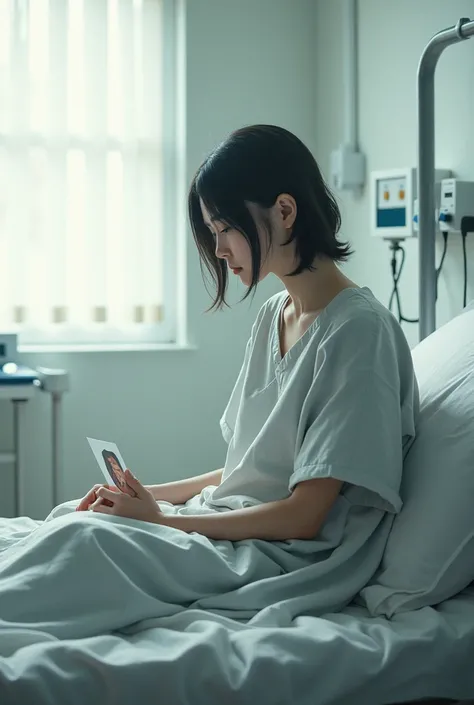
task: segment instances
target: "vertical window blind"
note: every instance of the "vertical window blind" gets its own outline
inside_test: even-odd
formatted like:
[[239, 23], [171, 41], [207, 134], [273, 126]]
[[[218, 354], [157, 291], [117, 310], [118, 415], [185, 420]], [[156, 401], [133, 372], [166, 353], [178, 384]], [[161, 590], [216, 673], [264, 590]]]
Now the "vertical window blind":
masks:
[[19, 329], [21, 343], [98, 344], [102, 343], [161, 342], [165, 323], [163, 217], [163, 0], [0, 0], [0, 329]]

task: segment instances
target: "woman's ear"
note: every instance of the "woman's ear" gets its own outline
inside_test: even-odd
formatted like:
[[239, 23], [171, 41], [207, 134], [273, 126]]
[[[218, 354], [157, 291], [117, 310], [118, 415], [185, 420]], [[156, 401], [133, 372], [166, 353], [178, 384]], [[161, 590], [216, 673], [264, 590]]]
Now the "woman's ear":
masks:
[[278, 215], [284, 228], [288, 230], [292, 228], [295, 222], [297, 213], [297, 207], [295, 199], [290, 194], [282, 193], [277, 198], [275, 204]]

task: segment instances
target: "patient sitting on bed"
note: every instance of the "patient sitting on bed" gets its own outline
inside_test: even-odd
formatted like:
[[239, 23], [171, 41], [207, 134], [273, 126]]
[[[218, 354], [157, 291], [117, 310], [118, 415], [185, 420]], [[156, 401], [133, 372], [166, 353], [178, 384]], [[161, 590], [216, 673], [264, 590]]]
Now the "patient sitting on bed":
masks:
[[[324, 549], [341, 543], [341, 532], [364, 541], [360, 518], [365, 511], [365, 528], [371, 517], [397, 513], [402, 505], [399, 494], [404, 450], [414, 436], [418, 397], [410, 351], [399, 324], [366, 287], [360, 288], [337, 267], [352, 254], [349, 245], [338, 240], [341, 215], [310, 151], [293, 134], [274, 126], [260, 125], [237, 130], [204, 161], [191, 183], [188, 205], [193, 234], [201, 259], [216, 283], [215, 309], [224, 306], [228, 277], [236, 276], [247, 287], [246, 298], [268, 274], [275, 274], [284, 288], [260, 308], [245, 350], [243, 364], [220, 423], [228, 449], [224, 468], [182, 481], [144, 487], [127, 469], [128, 492], [97, 484], [84, 496], [77, 509], [153, 522], [218, 540], [262, 539], [272, 541], [324, 539]], [[349, 508], [361, 508], [351, 514]]]
[[[415, 432], [418, 397], [410, 350], [398, 323], [367, 288], [360, 288], [337, 268], [350, 254], [349, 246], [338, 240], [340, 213], [311, 153], [294, 135], [274, 126], [253, 126], [236, 131], [207, 158], [193, 180], [189, 195], [189, 213], [196, 245], [217, 286], [215, 308], [224, 305], [228, 276], [237, 276], [250, 294], [269, 273], [278, 276], [284, 289], [264, 303], [255, 320], [237, 379], [220, 423], [228, 447], [224, 469], [182, 481], [145, 487], [127, 470], [125, 491], [97, 485], [78, 503], [77, 499], [57, 506], [43, 522], [5, 520], [0, 528], [7, 533], [0, 545], [0, 622], [19, 635], [20, 644], [35, 643], [36, 631], [62, 639], [78, 639], [125, 630], [152, 618], [154, 626], [183, 624], [179, 617], [186, 611], [216, 619], [232, 619], [267, 626], [287, 626], [300, 614], [322, 615], [342, 610], [369, 581], [379, 567], [394, 517], [401, 507], [400, 490], [404, 451]], [[199, 401], [204, 413], [206, 399]]]

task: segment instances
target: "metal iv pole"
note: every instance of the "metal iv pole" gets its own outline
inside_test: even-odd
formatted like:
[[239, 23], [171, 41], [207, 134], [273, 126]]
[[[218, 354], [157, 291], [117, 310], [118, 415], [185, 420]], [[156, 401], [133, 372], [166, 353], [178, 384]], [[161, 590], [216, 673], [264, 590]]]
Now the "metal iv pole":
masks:
[[435, 221], [435, 124], [434, 81], [436, 65], [440, 56], [446, 47], [474, 36], [474, 22], [467, 18], [461, 18], [455, 26], [445, 29], [434, 35], [425, 48], [418, 67], [418, 177], [419, 221], [419, 328], [421, 341], [436, 329], [436, 308]]

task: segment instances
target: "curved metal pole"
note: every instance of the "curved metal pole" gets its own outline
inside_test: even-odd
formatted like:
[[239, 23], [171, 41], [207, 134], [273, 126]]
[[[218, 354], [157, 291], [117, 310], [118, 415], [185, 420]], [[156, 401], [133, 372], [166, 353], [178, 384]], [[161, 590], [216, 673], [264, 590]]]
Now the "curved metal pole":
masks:
[[474, 35], [474, 22], [467, 18], [462, 18], [456, 25], [441, 31], [434, 36], [425, 48], [418, 67], [418, 172], [419, 228], [419, 324], [420, 341], [435, 330], [436, 326], [435, 306], [436, 302], [435, 227], [435, 110], [434, 78], [436, 66], [439, 58], [446, 47], [459, 42]]

